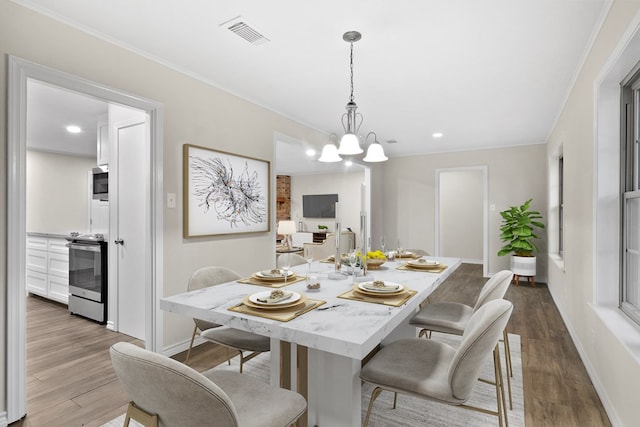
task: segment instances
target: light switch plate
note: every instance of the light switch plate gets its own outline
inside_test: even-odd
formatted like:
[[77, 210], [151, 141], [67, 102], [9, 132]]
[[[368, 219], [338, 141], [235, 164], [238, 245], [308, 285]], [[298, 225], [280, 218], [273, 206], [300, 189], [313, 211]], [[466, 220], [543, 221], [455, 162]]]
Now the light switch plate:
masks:
[[168, 208], [175, 208], [176, 206], [176, 194], [174, 193], [167, 193], [166, 199], [167, 207]]

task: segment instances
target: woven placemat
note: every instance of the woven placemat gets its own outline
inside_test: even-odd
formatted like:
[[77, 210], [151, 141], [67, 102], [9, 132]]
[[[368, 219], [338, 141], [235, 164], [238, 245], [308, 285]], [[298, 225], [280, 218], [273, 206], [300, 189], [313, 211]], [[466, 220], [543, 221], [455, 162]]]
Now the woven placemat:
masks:
[[413, 267], [406, 263], [398, 267], [396, 267], [396, 270], [400, 270], [413, 271], [422, 272], [439, 273], [444, 271], [449, 267], [441, 263], [438, 267], [432, 268], [427, 268]]
[[273, 288], [279, 288], [293, 284], [307, 279], [305, 275], [299, 276], [297, 275], [292, 278], [288, 278], [285, 284], [285, 280], [279, 281], [267, 281], [258, 279], [254, 277], [250, 277], [238, 280], [237, 283], [249, 284], [268, 287]]
[[252, 315], [285, 322], [289, 321], [306, 313], [326, 303], [325, 301], [307, 298], [304, 307], [297, 307], [278, 309], [263, 310], [251, 307], [243, 303], [228, 308], [228, 310], [240, 313]]
[[338, 298], [348, 299], [358, 301], [368, 302], [398, 307], [402, 305], [409, 299], [415, 295], [417, 291], [408, 289], [404, 292], [398, 295], [393, 295], [381, 297], [370, 297], [356, 291], [357, 285], [350, 290], [338, 296]]

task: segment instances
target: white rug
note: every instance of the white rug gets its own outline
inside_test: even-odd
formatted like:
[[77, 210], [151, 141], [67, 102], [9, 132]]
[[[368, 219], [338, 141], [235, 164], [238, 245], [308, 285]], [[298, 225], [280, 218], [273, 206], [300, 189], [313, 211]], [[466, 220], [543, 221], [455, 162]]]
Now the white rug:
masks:
[[[369, 424], [370, 427], [428, 426], [437, 427], [478, 427], [489, 426], [494, 427], [498, 425], [497, 417], [403, 395], [399, 395], [396, 410], [392, 409], [393, 393], [383, 392], [375, 401]], [[513, 368], [513, 375], [511, 382], [514, 409], [507, 412], [510, 427], [525, 427], [520, 336], [509, 334]], [[492, 410], [496, 409], [495, 387], [478, 381], [467, 404]], [[245, 374], [250, 375], [267, 382], [269, 378], [269, 354], [267, 353], [247, 362], [244, 367]], [[373, 387], [365, 382], [362, 387], [362, 421], [364, 419]], [[482, 378], [493, 379], [493, 367], [492, 358], [488, 359], [482, 371]], [[433, 338], [455, 345], [459, 338], [435, 333]], [[106, 424], [101, 427], [122, 427], [124, 420], [124, 414]], [[230, 366], [225, 363], [215, 369], [238, 371], [238, 361], [233, 359]], [[506, 375], [503, 346], [501, 344], [501, 351], [505, 381], [505, 392], [509, 393], [506, 389]], [[138, 427], [140, 425], [131, 421], [130, 426]], [[507, 393], [507, 408], [509, 403]]]

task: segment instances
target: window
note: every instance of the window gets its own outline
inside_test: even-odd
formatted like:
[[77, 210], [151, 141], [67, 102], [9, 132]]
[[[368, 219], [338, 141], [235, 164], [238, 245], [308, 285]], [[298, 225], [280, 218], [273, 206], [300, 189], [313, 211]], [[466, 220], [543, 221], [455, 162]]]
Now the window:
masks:
[[640, 166], [640, 151], [638, 145], [640, 137], [640, 72], [636, 72], [634, 76], [622, 87], [621, 114], [621, 172], [622, 228], [621, 232], [622, 252], [622, 283], [620, 308], [636, 322], [640, 324]]
[[563, 189], [564, 185], [564, 176], [563, 172], [564, 168], [564, 158], [562, 154], [558, 157], [558, 254], [560, 258], [563, 258], [564, 246], [564, 224], [563, 220], [564, 216], [563, 207], [564, 203], [563, 196], [564, 198], [564, 193]]

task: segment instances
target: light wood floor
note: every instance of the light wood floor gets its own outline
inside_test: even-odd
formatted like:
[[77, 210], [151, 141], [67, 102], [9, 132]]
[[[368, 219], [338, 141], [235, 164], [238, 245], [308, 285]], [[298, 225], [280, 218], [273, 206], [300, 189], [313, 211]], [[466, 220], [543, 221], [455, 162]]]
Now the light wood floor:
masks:
[[[127, 400], [111, 367], [108, 350], [112, 344], [119, 341], [140, 342], [128, 336], [108, 331], [101, 325], [68, 314], [66, 307], [31, 295], [27, 300], [27, 417], [11, 425], [16, 427], [91, 426], [97, 427], [125, 412]], [[583, 365], [545, 285], [538, 284], [535, 289], [526, 285], [512, 286], [506, 296], [515, 306], [508, 330], [521, 336], [522, 346], [526, 425], [530, 427], [555, 426], [611, 426]], [[432, 301], [445, 300], [462, 302], [472, 305], [484, 281], [481, 266], [464, 264], [432, 296]], [[189, 364], [200, 372], [224, 361], [225, 351], [213, 345], [205, 344], [195, 349]], [[185, 352], [173, 357], [183, 361]]]

